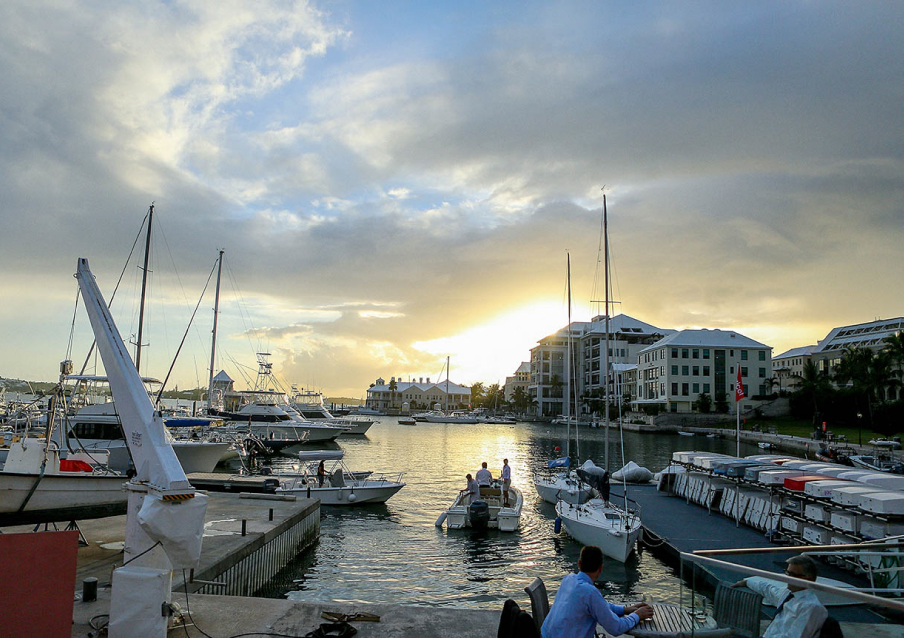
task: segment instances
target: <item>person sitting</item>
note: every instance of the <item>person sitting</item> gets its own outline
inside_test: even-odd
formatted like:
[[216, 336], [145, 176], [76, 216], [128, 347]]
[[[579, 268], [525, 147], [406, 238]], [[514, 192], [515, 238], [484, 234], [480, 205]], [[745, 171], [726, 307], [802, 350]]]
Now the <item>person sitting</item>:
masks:
[[[741, 587], [745, 586], [762, 595], [765, 604], [776, 606], [776, 614], [765, 633], [763, 638], [776, 638], [784, 636], [799, 636], [803, 638], [813, 638], [819, 635], [821, 629], [828, 615], [826, 608], [820, 603], [814, 591], [803, 586], [794, 584], [788, 584], [760, 577], [752, 577], [735, 583], [733, 587]], [[813, 582], [817, 579], [818, 568], [815, 560], [805, 554], [788, 558], [785, 575]]]
[[479, 486], [477, 482], [470, 473], [466, 474], [467, 487], [460, 492], [469, 494], [468, 495], [466, 504], [469, 505], [479, 498]]
[[563, 580], [541, 630], [543, 638], [593, 638], [598, 624], [610, 634], [616, 637], [633, 629], [639, 622], [653, 617], [653, 608], [644, 602], [628, 606], [610, 604], [604, 599], [602, 593], [595, 587], [594, 582], [601, 574], [603, 565], [603, 553], [598, 547], [589, 545], [582, 548], [578, 563], [579, 573], [567, 575]]
[[477, 471], [476, 476], [476, 480], [479, 486], [490, 486], [493, 480], [491, 472], [487, 468], [487, 462], [483, 462], [481, 469]]

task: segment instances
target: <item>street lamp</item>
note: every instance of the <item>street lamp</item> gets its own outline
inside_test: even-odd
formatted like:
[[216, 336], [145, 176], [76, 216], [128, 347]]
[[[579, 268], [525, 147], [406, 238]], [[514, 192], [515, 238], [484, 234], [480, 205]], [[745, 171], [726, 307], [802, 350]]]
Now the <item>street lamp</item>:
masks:
[[857, 416], [858, 420], [858, 445], [862, 446], [862, 413], [858, 412], [856, 416]]

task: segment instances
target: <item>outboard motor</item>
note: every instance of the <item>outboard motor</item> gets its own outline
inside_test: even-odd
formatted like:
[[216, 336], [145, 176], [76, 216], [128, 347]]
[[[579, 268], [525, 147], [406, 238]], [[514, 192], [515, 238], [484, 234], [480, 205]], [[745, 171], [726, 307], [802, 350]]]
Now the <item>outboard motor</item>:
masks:
[[471, 527], [477, 529], [487, 529], [490, 517], [489, 507], [486, 502], [479, 500], [475, 500], [469, 507], [469, 515]]

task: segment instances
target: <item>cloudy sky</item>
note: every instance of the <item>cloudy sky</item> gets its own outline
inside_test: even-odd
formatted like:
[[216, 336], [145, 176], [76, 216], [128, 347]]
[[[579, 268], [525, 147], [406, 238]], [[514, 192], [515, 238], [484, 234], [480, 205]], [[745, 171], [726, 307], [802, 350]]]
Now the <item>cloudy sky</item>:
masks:
[[[220, 249], [226, 250], [217, 366], [241, 381], [255, 368], [255, 352], [268, 351], [281, 381], [360, 398], [377, 376], [438, 376], [448, 354], [454, 382], [503, 382], [538, 340], [565, 323], [565, 259], [571, 252], [575, 320], [596, 312], [601, 192], [607, 187], [617, 310], [664, 328], [731, 328], [782, 351], [819, 340], [834, 326], [904, 315], [904, 48], [901, 44], [904, 4], [889, 2], [408, 2], [67, 1], [6, 0], [0, 14], [0, 376], [50, 381], [64, 357], [83, 363], [92, 339], [84, 309], [75, 310], [77, 257], [87, 257], [105, 295], [112, 294], [151, 201], [156, 204], [145, 374], [164, 377]], [[209, 287], [169, 386], [206, 384], [213, 301]], [[137, 331], [138, 269], [133, 256], [113, 305], [124, 338]]]

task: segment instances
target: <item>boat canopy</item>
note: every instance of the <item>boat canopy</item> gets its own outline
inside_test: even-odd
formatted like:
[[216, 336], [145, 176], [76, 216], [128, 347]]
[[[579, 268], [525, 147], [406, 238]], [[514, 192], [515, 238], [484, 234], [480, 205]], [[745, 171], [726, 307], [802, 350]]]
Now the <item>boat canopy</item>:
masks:
[[314, 461], [341, 460], [344, 455], [344, 450], [319, 450], [317, 451], [300, 451], [298, 454], [300, 460], [306, 462]]

